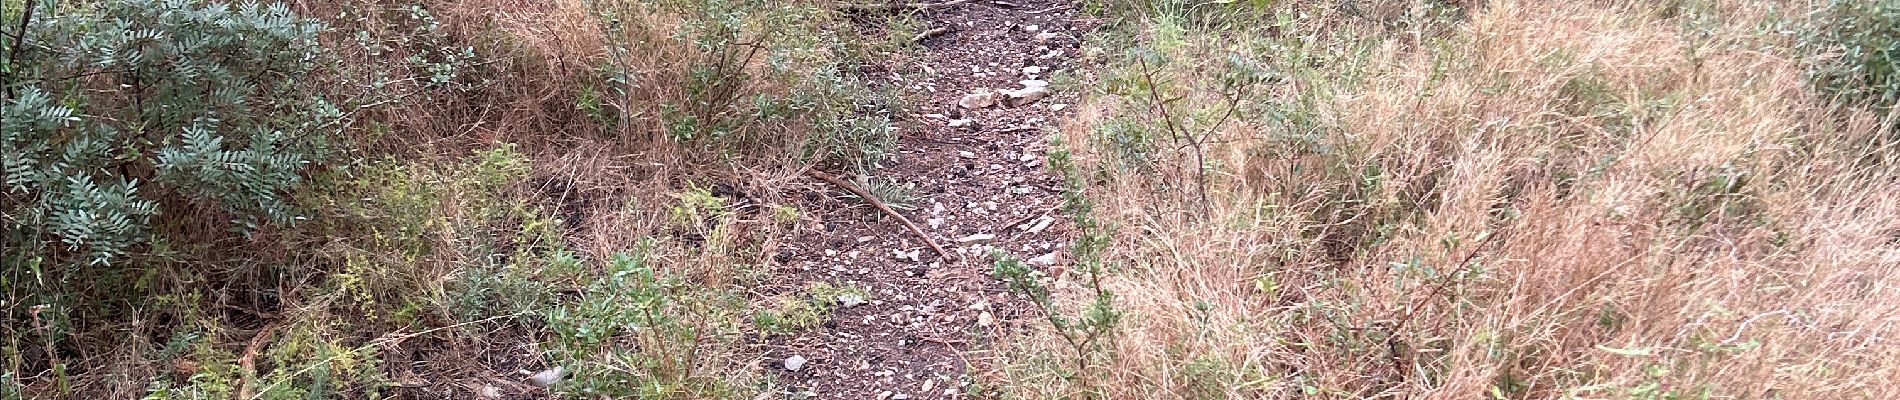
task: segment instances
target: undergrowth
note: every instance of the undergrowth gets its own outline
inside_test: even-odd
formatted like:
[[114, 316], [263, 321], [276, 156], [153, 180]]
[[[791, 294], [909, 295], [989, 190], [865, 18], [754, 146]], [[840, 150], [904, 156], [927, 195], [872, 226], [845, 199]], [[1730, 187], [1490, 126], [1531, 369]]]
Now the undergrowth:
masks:
[[[1027, 297], [1051, 299], [1045, 309], [1086, 309], [1110, 292], [1120, 322], [1098, 336], [1101, 356], [1076, 360], [1074, 325], [1057, 319], [1003, 346], [1004, 365], [986, 374], [985, 386], [1006, 398], [1884, 398], [1893, 363], [1867, 361], [1892, 352], [1864, 342], [1895, 328], [1877, 316], [1898, 306], [1869, 284], [1893, 279], [1892, 201], [1853, 193], [1900, 185], [1885, 134], [1892, 126], [1882, 95], [1886, 6], [1879, 1], [1818, 4], [1681, 2], [1225, 2], [1101, 1], [1081, 6], [1109, 26], [1087, 40], [1105, 49], [1092, 93], [1070, 120], [1049, 159], [1112, 232], [1102, 247], [1103, 275]], [[1029, 272], [1006, 258], [997, 270]]]
[[[780, 229], [789, 229], [799, 211], [780, 204], [762, 219], [740, 212], [779, 195], [758, 185], [815, 166], [870, 171], [893, 147], [890, 119], [902, 102], [857, 80], [853, 66], [890, 49], [875, 43], [887, 37], [836, 28], [842, 17], [827, 5], [743, 0], [644, 0], [519, 2], [410, 0], [280, 4], [206, 1], [0, 2], [4, 90], [6, 165], [4, 330], [0, 330], [0, 393], [6, 398], [462, 398], [535, 392], [512, 373], [561, 370], [547, 391], [575, 397], [743, 398], [769, 385], [734, 357], [756, 314], [742, 288], [760, 281]], [[790, 328], [829, 307], [815, 300], [812, 309], [786, 309]]]

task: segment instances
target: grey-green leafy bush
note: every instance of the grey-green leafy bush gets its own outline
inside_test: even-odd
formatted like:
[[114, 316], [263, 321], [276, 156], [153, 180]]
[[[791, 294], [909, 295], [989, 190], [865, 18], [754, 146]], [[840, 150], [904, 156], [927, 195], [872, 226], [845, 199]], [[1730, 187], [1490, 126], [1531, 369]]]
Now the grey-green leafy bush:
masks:
[[327, 145], [324, 131], [335, 127], [343, 112], [318, 95], [309, 78], [325, 67], [326, 55], [317, 40], [323, 24], [296, 15], [284, 4], [138, 0], [39, 6], [24, 23], [19, 6], [9, 5], [7, 27], [25, 26], [24, 32], [7, 32], [7, 36], [25, 38], [1, 48], [7, 80], [0, 143], [4, 156], [8, 258], [94, 264], [110, 264], [152, 238], [153, 218], [181, 219], [202, 209], [217, 210], [210, 215], [227, 215], [237, 230], [248, 233], [270, 223], [291, 223], [297, 216], [287, 194], [300, 185], [304, 168], [324, 156]]
[[1833, 0], [1818, 13], [1816, 28], [1808, 36], [1806, 45], [1814, 51], [1836, 55], [1816, 70], [1813, 78], [1822, 89], [1840, 95], [1849, 102], [1865, 102], [1882, 111], [1890, 110], [1900, 103], [1900, 1], [1886, 0]]

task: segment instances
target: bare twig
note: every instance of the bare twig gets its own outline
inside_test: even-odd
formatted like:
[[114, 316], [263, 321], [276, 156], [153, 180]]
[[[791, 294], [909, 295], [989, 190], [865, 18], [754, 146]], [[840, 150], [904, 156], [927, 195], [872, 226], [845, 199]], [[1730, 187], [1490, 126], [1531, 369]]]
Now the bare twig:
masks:
[[1030, 15], [1042, 14], [1062, 10], [1070, 7], [1066, 5], [1059, 5], [1039, 10], [1029, 11], [1024, 12], [1024, 14], [1032, 14]]
[[970, 2], [974, 0], [951, 0], [940, 2], [894, 3], [872, 4], [849, 4], [839, 6], [840, 10], [846, 11], [865, 12], [885, 12], [897, 10], [919, 10], [946, 7]]
[[255, 335], [245, 348], [237, 363], [241, 367], [238, 384], [239, 390], [234, 398], [239, 400], [251, 398], [252, 389], [250, 379], [256, 374], [255, 359], [265, 340], [271, 336], [277, 328], [278, 324], [272, 324], [264, 327]]
[[948, 27], [937, 27], [939, 28], [934, 28], [924, 31], [913, 36], [910, 41], [913, 43], [919, 43], [926, 39], [951, 31], [952, 29]]
[[923, 240], [941, 257], [945, 259], [955, 259], [947, 252], [933, 239], [911, 221], [866, 191], [856, 186], [829, 174], [815, 170], [807, 170], [808, 175], [839, 187], [861, 198], [883, 212], [897, 219], [912, 233]]
[[11, 48], [5, 62], [8, 67], [7, 80], [10, 84], [0, 85], [0, 89], [4, 90], [5, 100], [11, 101], [14, 97], [15, 93], [11, 82], [16, 80], [14, 76], [19, 71], [24, 70], [24, 66], [19, 65], [21, 52], [26, 46], [25, 41], [29, 33], [30, 23], [33, 18], [33, 13], [37, 5], [35, 0], [25, 0], [23, 6], [24, 6], [17, 32], [13, 35]]
[[1039, 211], [1031, 213], [1024, 217], [1020, 218], [1002, 226], [994, 231], [1000, 232], [1004, 232], [1030, 221], [1046, 215], [1060, 206], [1056, 206], [1046, 207]]

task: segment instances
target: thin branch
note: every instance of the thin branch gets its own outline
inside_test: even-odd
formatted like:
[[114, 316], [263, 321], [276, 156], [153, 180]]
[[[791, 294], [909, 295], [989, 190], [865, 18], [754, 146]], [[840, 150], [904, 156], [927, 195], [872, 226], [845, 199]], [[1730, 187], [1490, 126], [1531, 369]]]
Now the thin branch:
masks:
[[975, 0], [950, 0], [941, 2], [894, 3], [874, 4], [849, 4], [839, 6], [840, 10], [858, 12], [886, 12], [898, 10], [920, 10], [947, 7], [970, 2]]
[[[5, 62], [8, 67], [7, 80], [12, 81], [16, 72], [22, 70], [23, 66], [17, 65], [20, 61], [20, 53], [25, 46], [25, 41], [29, 34], [30, 22], [37, 4], [37, 0], [25, 0], [18, 31], [13, 38], [13, 43]], [[13, 85], [5, 85], [4, 90], [5, 100], [9, 101], [13, 100], [15, 93]]]
[[911, 221], [866, 191], [856, 186], [829, 174], [815, 170], [808, 170], [805, 174], [839, 187], [861, 198], [883, 212], [898, 219], [910, 232], [922, 239], [941, 257], [945, 259], [954, 260], [954, 257], [947, 252], [933, 239]]
[[946, 33], [952, 30], [950, 27], [939, 27], [937, 28], [930, 29], [913, 36], [909, 41], [913, 43], [919, 43], [924, 40], [941, 34]]
[[251, 378], [256, 375], [255, 360], [261, 349], [263, 344], [274, 332], [280, 324], [270, 324], [261, 329], [252, 339], [245, 348], [238, 361], [241, 368], [238, 383], [239, 390], [234, 399], [241, 400], [250, 398], [252, 393]]

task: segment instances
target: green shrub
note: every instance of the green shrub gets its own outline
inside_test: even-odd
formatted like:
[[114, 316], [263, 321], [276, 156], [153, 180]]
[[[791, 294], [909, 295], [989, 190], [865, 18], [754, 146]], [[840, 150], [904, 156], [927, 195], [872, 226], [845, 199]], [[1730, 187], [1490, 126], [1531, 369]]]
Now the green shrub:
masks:
[[[827, 28], [838, 21], [836, 13], [820, 5], [753, 0], [613, 0], [590, 3], [591, 10], [604, 28], [608, 59], [601, 67], [604, 85], [582, 91], [575, 107], [597, 121], [618, 121], [607, 125], [624, 136], [645, 134], [653, 121], [666, 139], [713, 158], [783, 158], [862, 169], [873, 167], [895, 146], [896, 135], [889, 116], [900, 113], [901, 101], [894, 95], [876, 90], [850, 73], [851, 35]], [[653, 26], [631, 23], [656, 14], [680, 19], [679, 26], [657, 31]], [[677, 55], [672, 71], [657, 71], [648, 58], [654, 51]], [[675, 88], [679, 93], [646, 99], [654, 87]]]
[[1842, 96], [1844, 100], [1857, 103], [1864, 102], [1883, 112], [1892, 110], [1900, 100], [1900, 1], [1888, 0], [1833, 0], [1817, 17], [1816, 29], [1808, 35], [1807, 46], [1817, 51], [1836, 55], [1817, 70], [1813, 79], [1823, 90]]
[[285, 5], [232, 4], [171, 1], [115, 1], [64, 7], [42, 6], [25, 25], [24, 40], [4, 48], [7, 83], [0, 140], [5, 168], [8, 259], [45, 259], [54, 263], [109, 264], [151, 239], [149, 225], [154, 217], [180, 218], [195, 205], [211, 205], [247, 234], [268, 223], [291, 223], [297, 216], [286, 194], [301, 184], [301, 170], [327, 153], [324, 132], [342, 113], [313, 92], [306, 78], [324, 66], [325, 53], [316, 41], [323, 24], [296, 16]]

